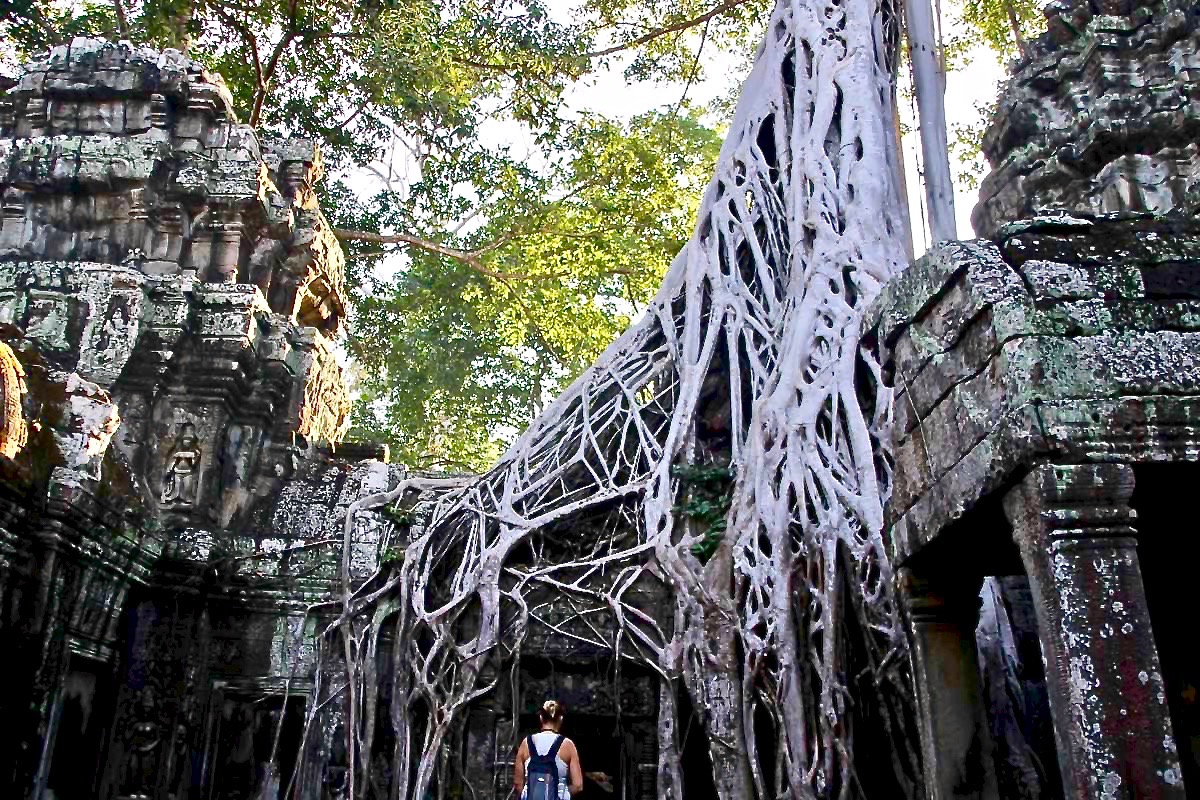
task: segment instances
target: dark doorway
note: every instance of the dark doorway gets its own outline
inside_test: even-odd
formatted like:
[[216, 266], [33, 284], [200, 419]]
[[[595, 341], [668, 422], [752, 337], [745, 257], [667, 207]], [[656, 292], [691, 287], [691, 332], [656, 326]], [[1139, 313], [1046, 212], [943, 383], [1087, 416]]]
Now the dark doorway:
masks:
[[[979, 712], [967, 708], [978, 704], [987, 723], [991, 759], [982, 758], [978, 745], [968, 740], [958, 754], [966, 768], [993, 774], [999, 796], [1058, 800], [1064, 796], [1046, 683], [1035, 602], [1021, 556], [1002, 505], [1003, 489], [980, 499], [968, 513], [944, 529], [934, 541], [909, 561], [917, 602], [909, 608], [911, 635], [919, 637], [927, 659], [936, 659], [941, 679], [920, 686], [944, 718], [936, 721], [935, 746], [953, 746], [961, 740], [954, 726], [941, 728], [948, 709], [957, 709], [963, 721]], [[854, 737], [858, 764], [887, 743], [876, 738], [886, 720], [877, 716], [891, 701], [891, 693], [871, 689], [874, 681], [859, 686], [867, 697], [875, 690], [875, 700], [853, 711], [862, 737]], [[919, 762], [911, 751], [891, 769], [859, 770], [855, 776], [866, 793], [898, 794], [905, 785], [920, 785]], [[979, 682], [962, 692], [956, 678], [965, 676], [962, 659], [974, 660]], [[864, 649], [851, 652], [852, 674], [871, 676]], [[943, 788], [958, 780], [950, 771], [922, 778], [942, 781]], [[959, 644], [952, 644], [948, 631], [958, 627]], [[963, 647], [969, 635], [974, 654]], [[892, 716], [905, 720], [903, 709]], [[963, 623], [974, 618], [972, 629]]]
[[96, 783], [103, 750], [113, 712], [113, 688], [109, 667], [103, 663], [73, 655], [59, 696], [54, 742], [44, 800], [92, 800], [96, 795]]
[[259, 695], [218, 691], [214, 704], [213, 739], [208, 778], [209, 800], [282, 800], [296, 769], [304, 731], [305, 696]]
[[1030, 797], [1055, 800], [1065, 797], [1059, 765], [1036, 615], [1036, 607], [1028, 576], [1021, 574], [986, 578], [980, 596], [980, 618], [976, 633], [981, 679], [993, 742], [999, 791], [1002, 797]]
[[1200, 535], [1188, 499], [1200, 480], [1200, 464], [1192, 463], [1135, 465], [1135, 489], [1131, 503], [1137, 514], [1138, 554], [1154, 638], [1167, 691], [1169, 712], [1185, 785], [1191, 798], [1200, 796], [1200, 660], [1195, 655], [1195, 641], [1200, 629], [1196, 617], [1192, 582], [1200, 554]]
[[[555, 699], [566, 709], [562, 733], [576, 743], [585, 777], [583, 793], [574, 800], [657, 800], [658, 717], [659, 676], [634, 664], [623, 664], [619, 671], [609, 659], [582, 659], [524, 656], [518, 666], [517, 694], [499, 697], [499, 713], [490, 714], [480, 707], [477, 716], [482, 727], [468, 733], [468, 747], [491, 747], [491, 776], [478, 769], [485, 765], [472, 753], [466, 754], [467, 780], [475, 785], [492, 784], [492, 800], [510, 798], [515, 751], [523, 739], [539, 729], [537, 714], [546, 700]], [[589, 779], [585, 773], [602, 773], [608, 780]]]

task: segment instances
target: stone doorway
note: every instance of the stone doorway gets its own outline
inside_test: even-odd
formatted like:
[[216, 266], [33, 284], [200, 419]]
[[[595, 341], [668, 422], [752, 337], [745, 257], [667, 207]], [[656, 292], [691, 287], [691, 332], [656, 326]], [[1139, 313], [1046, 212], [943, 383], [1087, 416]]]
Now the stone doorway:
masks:
[[287, 695], [218, 688], [214, 693], [211, 721], [211, 737], [206, 760], [205, 800], [283, 800], [300, 758], [304, 731], [306, 700], [304, 695]]
[[41, 795], [44, 800], [91, 800], [96, 796], [99, 768], [114, 710], [115, 691], [110, 667], [106, 664], [72, 654], [55, 710], [53, 746], [45, 788]]
[[[655, 763], [643, 761], [648, 752], [656, 752], [657, 747], [646, 748], [646, 739], [655, 735], [654, 729], [640, 720], [623, 720], [613, 715], [579, 713], [571, 714], [564, 724], [562, 733], [577, 745], [584, 773], [602, 773], [610, 777], [611, 793], [590, 776], [585, 776], [583, 793], [575, 796], [575, 800], [642, 800], [654, 797]], [[519, 730], [524, 731], [536, 731], [538, 726], [537, 715], [521, 715]]]
[[490, 792], [479, 794], [497, 800], [507, 800], [511, 795], [515, 751], [522, 739], [538, 729], [536, 713], [546, 699], [558, 699], [568, 709], [562, 732], [576, 742], [585, 772], [603, 772], [611, 777], [611, 793], [586, 778], [582, 800], [655, 800], [658, 755], [657, 724], [659, 682], [655, 674], [625, 664], [617, 681], [609, 659], [574, 660], [542, 657], [524, 657], [518, 669], [514, 696], [504, 681], [490, 700], [475, 707], [469, 716], [464, 744], [464, 777], [473, 787], [490, 786]]

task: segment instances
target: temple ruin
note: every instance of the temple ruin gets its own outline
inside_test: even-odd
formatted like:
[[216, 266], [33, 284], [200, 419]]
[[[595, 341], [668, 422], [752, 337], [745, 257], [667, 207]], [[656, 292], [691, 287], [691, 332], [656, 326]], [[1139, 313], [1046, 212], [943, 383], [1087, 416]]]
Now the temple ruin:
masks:
[[776, 7], [695, 229], [648, 312], [538, 418], [494, 468], [479, 476], [412, 475], [380, 446], [345, 442], [351, 396], [336, 350], [347, 320], [344, 255], [317, 203], [321, 155], [313, 142], [264, 140], [236, 119], [223, 81], [176, 52], [80, 38], [27, 65], [0, 97], [0, 635], [7, 648], [9, 690], [0, 694], [0, 783], [10, 796], [42, 800], [507, 799], [514, 749], [544, 698], [560, 698], [588, 769], [611, 775], [613, 800], [801, 798], [1182, 798], [1200, 783], [1200, 662], [1188, 654], [1189, 571], [1200, 555], [1181, 503], [1200, 470], [1200, 6], [1185, 1], [1057, 0], [1046, 11], [1050, 31], [1015, 65], [983, 145], [992, 167], [973, 216], [980, 240], [944, 242], [908, 265], [893, 132], [897, 22], [888, 3], [846, 0], [817, 12], [789, 2]]

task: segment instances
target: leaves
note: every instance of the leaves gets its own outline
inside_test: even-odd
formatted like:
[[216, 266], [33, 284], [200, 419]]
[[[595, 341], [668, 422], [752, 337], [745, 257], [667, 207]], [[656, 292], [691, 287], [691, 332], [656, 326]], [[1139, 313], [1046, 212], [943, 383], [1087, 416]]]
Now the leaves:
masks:
[[[651, 298], [670, 260], [690, 232], [693, 214], [720, 145], [709, 116], [684, 102], [688, 88], [705, 78], [705, 51], [738, 55], [749, 64], [771, 0], [588, 0], [567, 14], [541, 0], [258, 0], [131, 0], [65, 3], [54, 0], [0, 0], [0, 31], [19, 55], [28, 56], [75, 35], [123, 36], [159, 47], [177, 46], [227, 80], [239, 115], [268, 136], [304, 136], [320, 140], [330, 176], [322, 190], [322, 207], [344, 235], [354, 310], [349, 344], [360, 399], [354, 435], [387, 440], [400, 460], [420, 468], [477, 469], [490, 462], [537, 411], [589, 363]], [[603, 67], [623, 67], [628, 81], [674, 81], [685, 87], [673, 107], [625, 121], [570, 110], [564, 98], [577, 81]], [[961, 12], [969, 27], [954, 48], [980, 42], [1011, 51], [1010, 10], [1033, 31], [1034, 4], [1020, 0], [965, 0]], [[955, 146], [968, 152], [977, 131], [968, 131]]]
[[720, 547], [727, 529], [727, 519], [732, 503], [733, 488], [736, 472], [732, 465], [695, 464], [672, 467], [671, 473], [679, 482], [679, 494], [682, 500], [672, 508], [675, 514], [688, 519], [702, 532], [700, 541], [692, 546], [692, 552], [705, 565]]
[[720, 141], [687, 104], [625, 122], [570, 111], [563, 98], [576, 81], [616, 56], [597, 58], [588, 53], [668, 25], [671, 31], [649, 37], [630, 73], [658, 80], [697, 76], [698, 16], [707, 14], [706, 41], [743, 39], [768, 0], [745, 0], [723, 9], [697, 1], [601, 0], [565, 17], [540, 0], [368, 0], [136, 0], [66, 4], [52, 0], [6, 0], [0, 30], [23, 58], [77, 35], [123, 36], [158, 47], [178, 47], [227, 80], [239, 116], [268, 136], [305, 136], [320, 141], [330, 177], [322, 189], [322, 208], [344, 235], [354, 310], [349, 345], [360, 395], [356, 435], [389, 440], [400, 459], [418, 468], [475, 469], [489, 463], [530, 416], [598, 354], [652, 295], [671, 258], [690, 232], [691, 219]]
[[1045, 22], [1040, 12], [1044, 3], [1037, 0], [961, 0], [961, 6], [954, 8], [962, 23], [959, 33], [947, 42], [950, 60], [961, 59], [972, 46], [984, 45], [1001, 56], [1010, 58], [1020, 54], [1024, 50], [1026, 40], [1034, 38], [1045, 30]]
[[[622, 124], [591, 115], [571, 124], [558, 143], [561, 162], [540, 174], [511, 159], [488, 157], [473, 181], [494, 194], [484, 221], [473, 232], [441, 241], [478, 252], [488, 242], [500, 244], [479, 254], [482, 269], [410, 250], [408, 263], [359, 301], [352, 350], [362, 370], [364, 401], [355, 420], [363, 434], [386, 436], [406, 463], [424, 467], [474, 468], [495, 459], [504, 443], [605, 348], [654, 294], [671, 259], [690, 233], [695, 206], [719, 148], [719, 136], [700, 122], [698, 110], [686, 109], [684, 114], [653, 113]], [[406, 207], [388, 206], [389, 194], [357, 209], [363, 222], [393, 229], [423, 229], [436, 236], [436, 227], [425, 222], [432, 211], [453, 201], [453, 196], [421, 200], [457, 180], [449, 163], [435, 166], [447, 173], [413, 186], [413, 203]]]

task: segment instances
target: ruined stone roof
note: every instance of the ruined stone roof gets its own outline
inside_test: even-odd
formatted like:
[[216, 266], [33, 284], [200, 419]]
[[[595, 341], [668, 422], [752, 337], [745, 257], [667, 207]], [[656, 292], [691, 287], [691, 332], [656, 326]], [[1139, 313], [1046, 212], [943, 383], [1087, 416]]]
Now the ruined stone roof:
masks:
[[1050, 209], [1086, 213], [1139, 212], [1194, 214], [1200, 206], [1200, 163], [1196, 142], [1200, 126], [1200, 107], [1195, 90], [1200, 69], [1200, 5], [1176, 0], [1144, 5], [1126, 0], [1061, 0], [1046, 8], [1050, 32], [1033, 44], [1030, 55], [1017, 63], [999, 99], [994, 119], [983, 140], [983, 150], [994, 170], [983, 182], [972, 220], [980, 236], [993, 237], [1000, 226]]
[[33, 428], [53, 432], [49, 453], [31, 445], [16, 453], [17, 427], [3, 438], [16, 470], [38, 461], [44, 468], [27, 474], [86, 488], [125, 470], [129, 490], [176, 522], [228, 525], [238, 522], [255, 497], [268, 496], [290, 478], [299, 454], [341, 441], [349, 425], [350, 393], [335, 351], [345, 316], [345, 257], [319, 206], [315, 185], [324, 173], [320, 151], [311, 140], [261, 138], [238, 119], [223, 79], [177, 52], [81, 37], [26, 65], [0, 98], [0, 337], [29, 378], [27, 397], [6, 383], [4, 400]]
[[311, 140], [260, 140], [250, 126], [238, 123], [225, 82], [178, 52], [79, 38], [24, 66], [14, 86], [0, 96], [0, 189], [3, 193], [3, 227], [0, 236], [0, 257], [132, 265], [148, 276], [178, 276], [184, 281], [255, 284], [274, 310], [335, 336], [345, 316], [344, 255], [317, 203], [314, 186], [324, 172], [319, 150]]

